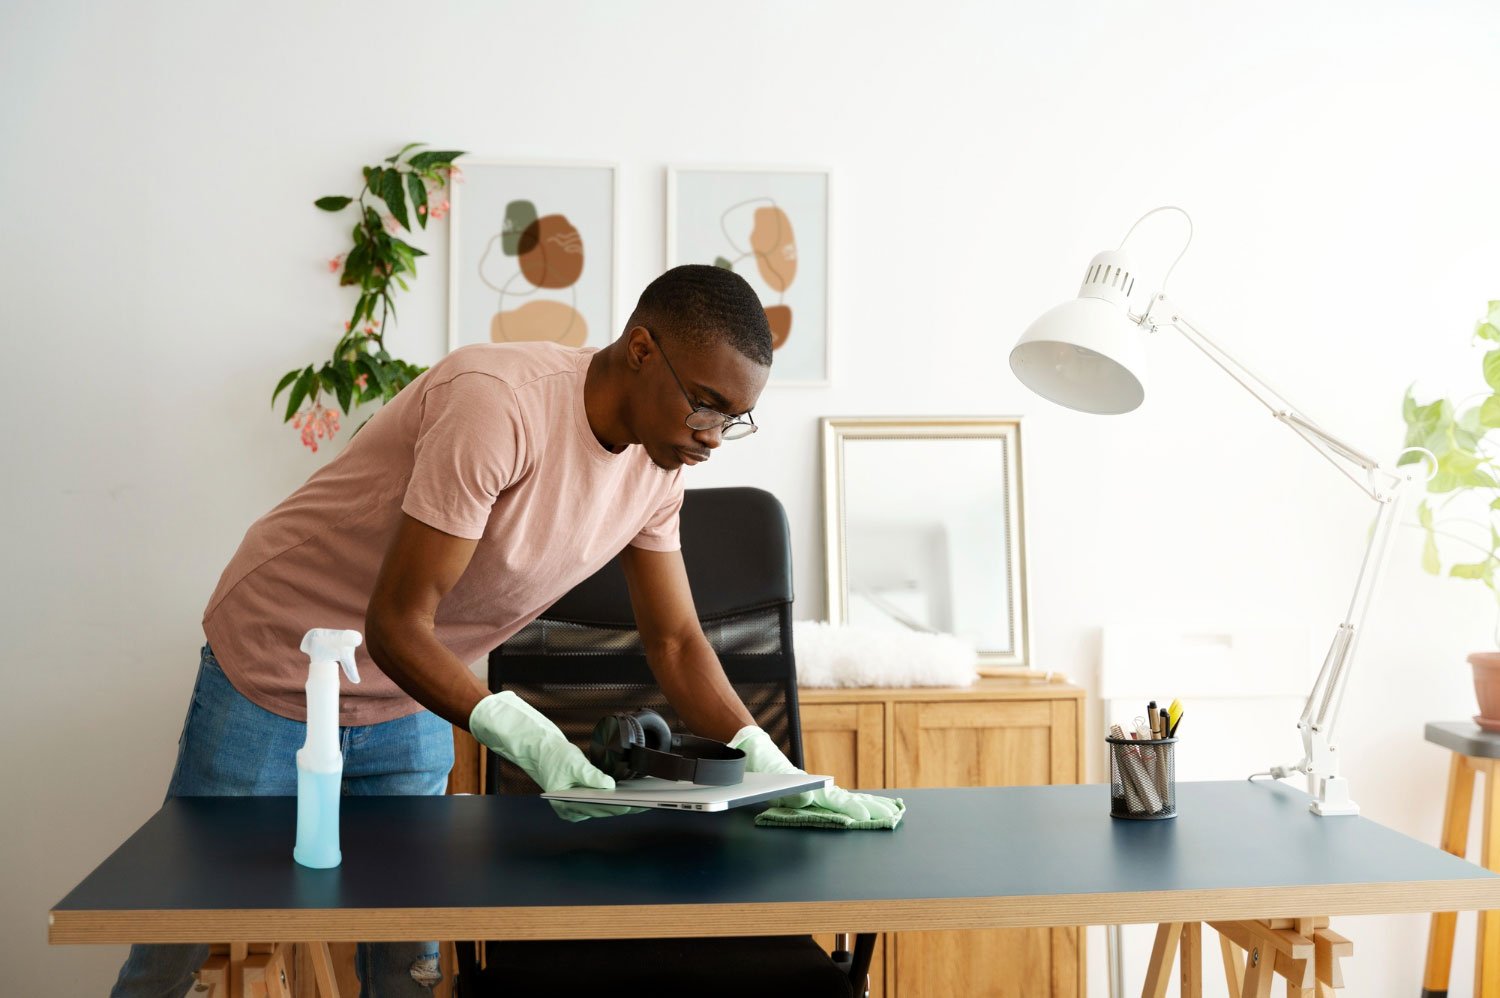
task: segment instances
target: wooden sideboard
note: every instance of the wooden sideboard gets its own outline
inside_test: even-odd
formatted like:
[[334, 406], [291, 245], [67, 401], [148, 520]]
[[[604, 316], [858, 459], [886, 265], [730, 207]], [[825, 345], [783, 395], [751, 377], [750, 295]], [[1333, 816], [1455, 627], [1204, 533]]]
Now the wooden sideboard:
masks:
[[[984, 678], [965, 688], [855, 689], [802, 689], [799, 694], [807, 770], [833, 775], [840, 786], [854, 788], [1033, 785], [1083, 782], [1083, 688], [1058, 680]], [[1075, 998], [1085, 992], [1084, 938], [1081, 927], [893, 934], [882, 937], [871, 966], [871, 998], [927, 998], [931, 996], [976, 995]], [[1002, 853], [1006, 843], [996, 842], [997, 853]]]

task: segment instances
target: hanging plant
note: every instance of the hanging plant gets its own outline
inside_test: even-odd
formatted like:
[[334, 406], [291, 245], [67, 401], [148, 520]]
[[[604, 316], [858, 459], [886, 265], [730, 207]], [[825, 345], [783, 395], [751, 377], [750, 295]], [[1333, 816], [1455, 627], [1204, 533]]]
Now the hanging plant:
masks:
[[427, 253], [399, 238], [398, 232], [411, 232], [412, 220], [424, 230], [429, 219], [444, 219], [450, 203], [443, 195], [449, 183], [462, 181], [460, 169], [452, 161], [464, 153], [456, 151], [414, 151], [424, 144], [411, 143], [379, 165], [363, 167], [364, 188], [354, 197], [336, 195], [319, 198], [314, 204], [323, 211], [338, 212], [354, 207], [353, 247], [328, 261], [329, 272], [339, 274], [339, 285], [358, 288], [357, 301], [329, 360], [287, 372], [276, 386], [272, 400], [273, 409], [282, 392], [290, 389], [283, 420], [299, 430], [301, 442], [315, 453], [320, 439], [331, 438], [339, 429], [339, 411], [347, 415], [354, 406], [379, 399], [383, 405], [426, 369], [391, 356], [383, 344], [388, 322], [396, 319], [393, 285], [409, 291], [407, 280], [416, 278], [416, 259]]

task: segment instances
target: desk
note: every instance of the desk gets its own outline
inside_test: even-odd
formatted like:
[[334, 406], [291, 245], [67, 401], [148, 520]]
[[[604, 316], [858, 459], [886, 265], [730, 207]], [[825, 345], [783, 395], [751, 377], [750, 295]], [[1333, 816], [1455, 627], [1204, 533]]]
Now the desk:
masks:
[[523, 797], [344, 797], [342, 867], [326, 871], [303, 870], [291, 861], [295, 806], [293, 798], [185, 798], [172, 800], [50, 911], [49, 940], [53, 944], [273, 940], [530, 939], [875, 932], [1148, 922], [1171, 922], [1500, 908], [1500, 876], [1361, 817], [1321, 819], [1308, 813], [1306, 794], [1278, 783], [1235, 781], [1179, 785], [1179, 818], [1160, 822], [1111, 821], [1107, 785], [903, 790], [909, 815], [895, 833], [757, 829], [751, 808], [717, 814], [652, 813], [572, 824], [558, 820], [543, 800]]

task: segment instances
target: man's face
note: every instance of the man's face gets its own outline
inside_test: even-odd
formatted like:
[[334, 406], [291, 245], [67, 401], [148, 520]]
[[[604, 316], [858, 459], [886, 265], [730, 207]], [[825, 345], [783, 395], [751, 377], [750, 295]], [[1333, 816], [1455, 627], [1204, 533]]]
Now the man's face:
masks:
[[769, 375], [769, 368], [759, 365], [722, 340], [699, 349], [680, 343], [663, 345], [654, 335], [643, 335], [646, 351], [641, 362], [643, 402], [637, 409], [639, 437], [650, 459], [666, 472], [707, 460], [722, 441], [721, 428], [694, 431], [685, 422], [695, 404], [727, 416], [740, 416], [753, 409]]

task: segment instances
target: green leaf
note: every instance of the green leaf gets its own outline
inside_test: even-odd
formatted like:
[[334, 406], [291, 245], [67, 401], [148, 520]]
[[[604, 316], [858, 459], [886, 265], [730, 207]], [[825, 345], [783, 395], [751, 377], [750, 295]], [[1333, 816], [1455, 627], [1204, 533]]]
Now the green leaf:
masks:
[[364, 176], [369, 189], [373, 193], [378, 194], [380, 190], [383, 175], [386, 171], [382, 168], [378, 167], [367, 167], [364, 171]]
[[722, 256], [716, 256], [713, 266], [728, 270], [732, 270], [734, 268], [728, 259]]
[[272, 402], [272, 407], [275, 408], [276, 399], [282, 391], [296, 379], [301, 372], [295, 369], [286, 374], [278, 383], [273, 393]]
[[[1496, 511], [1500, 511], [1500, 498], [1496, 498], [1496, 499], [1492, 501], [1489, 508]], [[1497, 547], [1500, 547], [1498, 544]]]
[[1486, 352], [1483, 363], [1483, 370], [1485, 381], [1493, 390], [1500, 392], [1500, 348]]
[[391, 213], [404, 229], [410, 230], [402, 178], [399, 172], [392, 170], [383, 171], [381, 185], [378, 191], [379, 195], [386, 203]]
[[342, 411], [347, 414], [350, 409], [354, 386], [352, 381], [340, 366], [329, 366], [329, 372], [333, 375], [335, 393]]
[[1487, 560], [1482, 562], [1453, 564], [1450, 568], [1449, 573], [1450, 577], [1482, 580], [1488, 582], [1493, 576], [1493, 561]]
[[1476, 325], [1475, 336], [1476, 339], [1500, 342], [1500, 325], [1498, 325], [1496, 320], [1493, 316], [1490, 322], [1481, 322]]
[[1421, 559], [1421, 566], [1423, 570], [1432, 575], [1440, 575], [1441, 565], [1434, 535], [1429, 530], [1425, 539]]
[[400, 240], [393, 240], [391, 246], [392, 251], [399, 265], [394, 272], [407, 271], [416, 275], [414, 248]]
[[1500, 394], [1493, 394], [1486, 398], [1479, 408], [1479, 424], [1486, 429], [1500, 428]]
[[413, 169], [422, 170], [432, 166], [447, 164], [457, 157], [464, 155], [463, 151], [427, 151], [412, 156], [408, 162]]
[[349, 331], [351, 335], [357, 334], [360, 322], [362, 317], [370, 306], [370, 298], [362, 294], [357, 301], [354, 311], [349, 321]]
[[367, 242], [357, 242], [345, 258], [343, 270], [340, 280], [340, 286], [361, 284], [369, 271], [371, 251]]
[[1417, 513], [1420, 525], [1425, 529], [1430, 531], [1433, 526], [1433, 511], [1425, 499], [1418, 504]]
[[385, 162], [390, 163], [395, 163], [407, 152], [417, 147], [426, 144], [421, 142], [414, 142], [406, 145], [396, 154], [386, 159]]
[[364, 373], [371, 375], [371, 382], [380, 393], [384, 393], [388, 384], [388, 376], [383, 365], [368, 356], [363, 356], [355, 364]]
[[408, 173], [406, 177], [407, 189], [410, 196], [413, 211], [416, 215], [419, 226], [425, 229], [428, 218], [426, 188], [417, 173]]
[[353, 198], [344, 196], [326, 196], [315, 201], [315, 206], [325, 211], [334, 212], [341, 210], [351, 203]]
[[1483, 460], [1476, 455], [1455, 448], [1438, 455], [1437, 474], [1428, 484], [1428, 491], [1432, 493], [1450, 492], [1460, 488], [1471, 487], [1495, 488], [1500, 485], [1482, 466]]
[[312, 366], [308, 365], [300, 374], [292, 388], [283, 422], [289, 422], [299, 409], [302, 403], [313, 389], [316, 380]]

